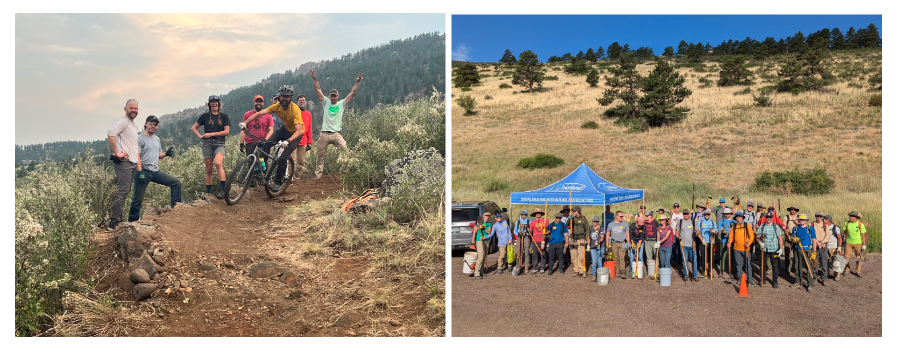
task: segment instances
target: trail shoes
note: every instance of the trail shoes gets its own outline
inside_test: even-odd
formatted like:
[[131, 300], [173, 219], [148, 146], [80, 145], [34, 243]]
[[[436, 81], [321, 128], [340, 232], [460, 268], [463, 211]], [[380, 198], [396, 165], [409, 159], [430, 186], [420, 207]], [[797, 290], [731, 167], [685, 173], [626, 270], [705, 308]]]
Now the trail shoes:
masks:
[[483, 276], [481, 275], [477, 276], [476, 276], [473, 278], [480, 280], [484, 279], [483, 278]]
[[541, 274], [545, 274], [546, 269], [545, 271], [545, 269], [540, 269], [539, 273]]
[[813, 287], [808, 287], [807, 290], [807, 292], [812, 293], [813, 293]]
[[597, 276], [594, 276], [592, 280], [592, 282], [597, 282]]
[[750, 285], [748, 286], [753, 287], [758, 287], [758, 284], [753, 282], [752, 282], [748, 284]]
[[497, 271], [497, 274], [503, 274], [504, 271], [501, 269]]
[[279, 184], [275, 183], [271, 185], [270, 184], [271, 189], [275, 191], [280, 191], [282, 184]]
[[779, 287], [777, 283], [773, 283], [772, 287], [775, 289], [778, 289]]
[[224, 193], [225, 192], [221, 191], [219, 193], [214, 196], [218, 199], [223, 199], [224, 197]]
[[856, 275], [859, 279], [860, 278], [862, 277], [860, 273], [855, 273], [855, 277]]
[[792, 283], [790, 286], [790, 287], [795, 288], [801, 288], [801, 285], [798, 283]]

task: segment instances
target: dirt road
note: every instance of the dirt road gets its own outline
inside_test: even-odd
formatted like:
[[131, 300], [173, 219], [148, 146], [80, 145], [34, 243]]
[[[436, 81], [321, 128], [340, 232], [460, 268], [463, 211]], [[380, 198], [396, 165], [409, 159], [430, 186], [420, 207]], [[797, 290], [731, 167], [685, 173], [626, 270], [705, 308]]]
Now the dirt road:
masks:
[[[323, 200], [340, 192], [340, 179], [326, 176], [318, 181], [304, 180], [292, 185], [280, 199], [269, 199], [260, 186], [233, 207], [213, 198], [208, 205], [178, 207], [159, 215], [146, 214], [141, 221], [141, 234], [147, 234], [156, 242], [174, 248], [173, 257], [163, 268], [157, 281], [163, 291], [150, 299], [136, 302], [122, 286], [121, 277], [125, 271], [122, 261], [113, 256], [115, 238], [112, 232], [99, 233], [97, 259], [91, 263], [100, 281], [96, 291], [111, 293], [133, 318], [129, 335], [136, 336], [427, 336], [443, 326], [429, 323], [420, 316], [430, 296], [419, 276], [395, 275], [376, 271], [364, 253], [334, 252], [312, 248], [300, 238], [317, 215], [305, 207], [308, 200]], [[251, 268], [261, 262], [273, 262], [295, 274], [295, 279], [286, 277], [249, 277]], [[398, 296], [391, 303], [402, 307], [381, 307], [371, 302], [370, 290], [392, 288]]]
[[882, 336], [882, 255], [870, 254], [864, 266], [863, 279], [847, 274], [838, 282], [829, 281], [824, 288], [818, 284], [812, 292], [788, 287], [789, 283], [780, 278], [780, 289], [773, 289], [767, 282], [763, 288], [749, 287], [750, 298], [736, 297], [737, 287], [717, 278], [686, 284], [675, 270], [670, 288], [648, 280], [612, 279], [609, 285], [600, 287], [586, 279], [556, 273], [551, 276], [529, 275], [514, 277], [508, 272], [498, 276], [495, 272], [497, 254], [490, 255], [486, 264], [490, 272], [480, 281], [461, 274], [463, 259], [461, 253], [454, 253], [452, 260], [452, 336], [774, 336]]

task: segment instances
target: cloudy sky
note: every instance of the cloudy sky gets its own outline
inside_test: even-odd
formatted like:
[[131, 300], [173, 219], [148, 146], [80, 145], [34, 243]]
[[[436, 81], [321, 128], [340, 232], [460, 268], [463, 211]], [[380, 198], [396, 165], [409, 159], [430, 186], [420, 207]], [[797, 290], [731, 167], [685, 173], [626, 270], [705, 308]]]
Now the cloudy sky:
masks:
[[284, 72], [306, 62], [330, 59], [365, 48], [426, 32], [445, 32], [445, 14], [429, 14], [181, 14], [17, 14], [15, 21], [15, 144], [29, 144], [65, 140], [90, 140], [105, 139], [105, 133], [115, 120], [124, 115], [123, 107], [127, 99], [134, 98], [140, 102], [139, 119], [151, 114], [160, 115], [202, 105], [208, 95], [224, 93], [236, 87], [252, 84], [275, 72]]

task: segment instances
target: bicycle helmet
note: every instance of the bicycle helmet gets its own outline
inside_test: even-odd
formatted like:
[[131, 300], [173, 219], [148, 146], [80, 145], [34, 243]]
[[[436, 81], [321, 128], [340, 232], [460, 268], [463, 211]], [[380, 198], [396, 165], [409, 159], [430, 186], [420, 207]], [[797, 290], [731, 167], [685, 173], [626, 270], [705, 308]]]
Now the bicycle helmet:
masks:
[[284, 85], [279, 89], [278, 94], [281, 95], [293, 96], [294, 94], [294, 90], [292, 85]]

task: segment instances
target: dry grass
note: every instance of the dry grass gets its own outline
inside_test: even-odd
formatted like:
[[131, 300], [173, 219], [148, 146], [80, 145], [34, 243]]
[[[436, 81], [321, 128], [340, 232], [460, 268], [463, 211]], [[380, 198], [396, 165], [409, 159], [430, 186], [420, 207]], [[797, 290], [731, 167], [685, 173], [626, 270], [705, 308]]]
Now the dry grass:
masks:
[[[596, 102], [606, 87], [602, 79], [597, 88], [590, 88], [583, 76], [572, 76], [550, 68], [547, 73], [560, 76], [558, 81], [546, 81], [542, 92], [512, 94], [512, 89], [499, 89], [499, 84], [511, 82], [495, 71], [470, 93], [476, 97], [491, 95], [494, 99], [481, 103], [478, 116], [453, 115], [452, 197], [454, 201], [488, 199], [506, 205], [511, 191], [525, 191], [541, 187], [562, 178], [581, 163], [586, 163], [601, 176], [623, 187], [645, 188], [648, 207], [669, 206], [676, 201], [691, 205], [692, 183], [696, 184], [696, 202], [704, 202], [701, 196], [729, 197], [735, 194], [767, 203], [779, 197], [785, 205], [794, 204], [805, 211], [821, 210], [844, 222], [850, 209], [862, 212], [875, 232], [881, 229], [882, 207], [882, 108], [868, 106], [867, 101], [873, 92], [848, 84], [859, 80], [844, 81], [829, 87], [824, 91], [798, 94], [772, 93], [773, 106], [756, 108], [751, 95], [732, 95], [745, 87], [701, 88], [700, 77], [717, 82], [716, 72], [699, 73], [690, 68], [679, 68], [693, 94], [683, 104], [693, 110], [681, 124], [631, 134], [600, 114], [606, 109]], [[807, 169], [824, 166], [835, 180], [834, 193], [822, 196], [781, 196], [749, 191], [755, 177], [765, 170]], [[566, 160], [564, 166], [530, 172], [515, 167], [517, 160], [540, 153], [554, 154]], [[874, 52], [837, 53], [833, 59], [834, 67], [850, 62], [866, 62], [868, 67], [881, 66], [881, 54]], [[502, 191], [485, 192], [484, 186], [494, 180], [505, 182], [508, 187]], [[579, 127], [587, 120], [597, 121], [599, 129], [585, 131]], [[772, 84], [756, 77], [752, 93]], [[636, 202], [613, 207], [634, 212]], [[644, 76], [652, 69], [651, 63], [637, 67]], [[584, 210], [587, 215], [599, 214], [598, 207]], [[453, 107], [453, 112], [462, 112], [460, 108]]]
[[102, 299], [98, 302], [83, 295], [71, 292], [67, 292], [63, 300], [64, 312], [54, 318], [55, 327], [50, 331], [54, 336], [75, 337], [104, 337], [131, 336], [130, 331], [135, 324], [144, 320], [138, 313], [125, 308], [116, 306], [111, 299]]

